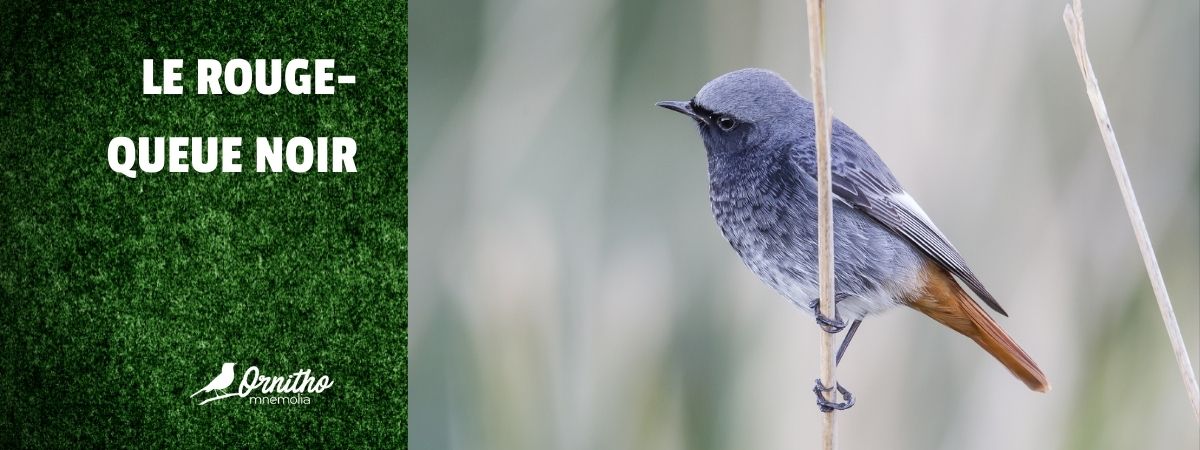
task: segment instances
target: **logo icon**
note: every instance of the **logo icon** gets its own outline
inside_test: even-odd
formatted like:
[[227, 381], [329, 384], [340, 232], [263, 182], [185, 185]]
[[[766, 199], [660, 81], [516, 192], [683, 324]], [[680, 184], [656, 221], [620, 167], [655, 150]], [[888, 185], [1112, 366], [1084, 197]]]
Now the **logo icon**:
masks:
[[220, 374], [207, 385], [190, 396], [193, 398], [197, 395], [203, 392], [219, 391], [223, 391], [232, 385], [235, 376], [234, 369], [235, 363], [230, 363], [228, 362], [223, 364]]
[[[233, 385], [236, 375], [234, 369], [236, 363], [227, 362], [222, 365], [221, 372], [204, 387], [192, 394], [191, 399], [202, 393], [218, 391], [220, 394], [201, 401], [200, 405], [234, 396], [241, 397], [250, 397], [250, 404], [309, 404], [312, 400], [307, 394], [321, 393], [333, 385], [333, 381], [326, 375], [314, 378], [310, 369], [304, 369], [285, 376], [262, 376], [257, 366], [251, 366], [245, 370], [236, 392], [225, 392]], [[256, 390], [263, 394], [286, 394], [284, 395], [264, 395], [252, 396]]]

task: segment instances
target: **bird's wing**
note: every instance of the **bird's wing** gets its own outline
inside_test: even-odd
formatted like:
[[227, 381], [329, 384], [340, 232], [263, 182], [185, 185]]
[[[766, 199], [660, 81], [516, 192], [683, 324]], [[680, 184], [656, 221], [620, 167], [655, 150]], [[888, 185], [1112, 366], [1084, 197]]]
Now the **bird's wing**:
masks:
[[230, 372], [231, 373], [223, 373], [213, 382], [215, 390], [222, 390], [227, 388], [233, 383], [234, 379], [234, 373]]
[[[864, 212], [898, 235], [912, 242], [939, 265], [957, 276], [986, 304], [1000, 314], [1008, 316], [1004, 310], [973, 273], [961, 255], [937, 228], [911, 197], [903, 189], [875, 152], [851, 128], [835, 120], [834, 127], [833, 148], [832, 189], [834, 194], [847, 204]], [[809, 174], [816, 174], [815, 162], [805, 154], [810, 152], [801, 152], [800, 163]]]

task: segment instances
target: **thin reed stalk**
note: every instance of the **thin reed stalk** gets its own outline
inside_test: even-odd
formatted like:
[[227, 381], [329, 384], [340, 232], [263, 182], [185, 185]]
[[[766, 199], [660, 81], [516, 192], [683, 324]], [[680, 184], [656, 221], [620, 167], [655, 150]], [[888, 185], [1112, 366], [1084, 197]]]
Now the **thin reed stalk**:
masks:
[[1197, 386], [1197, 381], [1152, 245], [1147, 229], [1135, 196], [1111, 122], [1086, 47], [1081, 0], [1074, 0], [1074, 6], [1067, 4], [1063, 14], [1063, 19], [1075, 53], [1104, 143], [1114, 171], [1158, 305], [1196, 420], [1200, 423], [1200, 390]]
[[[831, 159], [830, 152], [831, 114], [826, 98], [824, 58], [825, 28], [823, 0], [807, 0], [808, 32], [817, 157], [818, 229], [819, 261], [819, 293], [821, 314], [831, 318], [836, 317], [834, 278], [834, 255], [832, 209]], [[828, 387], [836, 387], [835, 335], [818, 328], [820, 337], [820, 361], [821, 383]], [[831, 410], [823, 413], [822, 448], [826, 450], [836, 450], [836, 410]], [[829, 391], [827, 400], [837, 402], [839, 394], [836, 388]]]

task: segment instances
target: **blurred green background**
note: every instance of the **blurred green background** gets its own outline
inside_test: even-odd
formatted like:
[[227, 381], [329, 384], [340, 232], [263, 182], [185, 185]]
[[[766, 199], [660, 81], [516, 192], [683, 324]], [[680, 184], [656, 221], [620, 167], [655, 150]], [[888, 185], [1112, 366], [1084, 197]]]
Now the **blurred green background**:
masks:
[[[407, 245], [406, 222], [406, 6], [404, 2], [346, 2], [336, 5], [277, 5], [242, 1], [160, 2], [118, 0], [98, 2], [18, 1], [0, 5], [0, 229], [0, 448], [398, 448], [406, 441]], [[336, 59], [335, 74], [356, 75], [357, 84], [338, 86], [334, 95], [197, 95], [195, 59]], [[106, 145], [115, 136], [242, 136], [242, 173], [143, 173], [133, 180], [108, 169]], [[356, 173], [255, 173], [255, 136], [351, 136], [357, 141]], [[306, 368], [334, 384], [305, 405], [252, 405], [248, 399], [230, 398], [200, 406], [205, 396], [189, 397], [219, 374], [223, 362], [234, 362], [237, 380], [253, 364], [266, 376], [286, 376]], [[142, 59], [183, 58], [183, 95], [142, 95]]]
[[[760, 66], [779, 72], [810, 96], [804, 1], [453, 0], [414, 2], [412, 13], [412, 245], [411, 442], [414, 449], [788, 449], [817, 447], [820, 420], [810, 390], [818, 371], [817, 332], [810, 318], [757, 281], [720, 236], [709, 212], [704, 151], [691, 122], [652, 105], [660, 99], [688, 99], [708, 80], [739, 67]], [[1012, 315], [998, 320], [1040, 363], [1055, 387], [1048, 395], [1033, 394], [974, 344], [905, 308], [865, 322], [838, 376], [859, 398], [859, 405], [839, 417], [842, 449], [1196, 449], [1200, 440], [1060, 16], [1066, 2], [1022, 0], [1006, 2], [829, 2], [828, 73], [831, 108], [870, 142]], [[1195, 1], [1085, 2], [1090, 51], [1193, 358], [1200, 347], [1200, 9]]]

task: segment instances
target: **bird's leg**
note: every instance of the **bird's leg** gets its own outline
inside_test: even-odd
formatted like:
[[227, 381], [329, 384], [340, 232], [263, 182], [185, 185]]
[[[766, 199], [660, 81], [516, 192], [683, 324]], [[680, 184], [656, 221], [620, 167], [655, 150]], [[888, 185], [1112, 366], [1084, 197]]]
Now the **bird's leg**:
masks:
[[[809, 305], [813, 312], [817, 323], [824, 331], [831, 334], [835, 334], [843, 330], [846, 325], [844, 321], [839, 318], [839, 314], [835, 314], [834, 318], [830, 318], [821, 313], [820, 308], [820, 298], [810, 300]], [[845, 293], [837, 293], [834, 298], [835, 304], [852, 295]]]
[[[828, 387], [824, 386], [820, 379], [816, 379], [813, 391], [816, 396], [816, 403], [821, 412], [830, 412], [834, 410], [847, 410], [855, 404], [855, 399], [852, 393], [838, 383], [833, 387]], [[835, 358], [835, 366], [839, 364], [862, 321], [861, 319], [857, 319], [852, 323], [837, 352]], [[842, 396], [844, 402], [836, 402], [830, 401], [826, 396], [836, 389]], [[815, 305], [813, 310], [820, 318], [819, 305]]]
[[835, 366], [839, 364], [842, 358], [862, 321], [861, 319], [857, 319], [852, 323], [838, 350], [835, 359]]
[[835, 387], [825, 387], [822, 383], [820, 379], [816, 379], [813, 391], [816, 396], [816, 403], [821, 412], [830, 412], [834, 410], [846, 410], [855, 405], [855, 399], [852, 393], [838, 383], [835, 388], [842, 396], [844, 402], [834, 402], [827, 399], [826, 394], [834, 391]]

